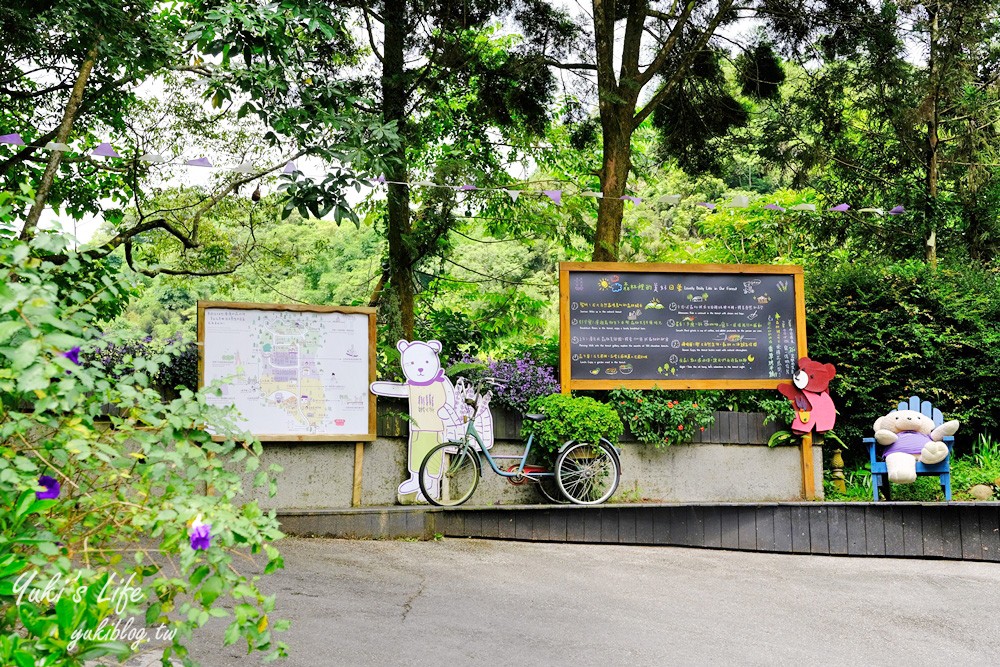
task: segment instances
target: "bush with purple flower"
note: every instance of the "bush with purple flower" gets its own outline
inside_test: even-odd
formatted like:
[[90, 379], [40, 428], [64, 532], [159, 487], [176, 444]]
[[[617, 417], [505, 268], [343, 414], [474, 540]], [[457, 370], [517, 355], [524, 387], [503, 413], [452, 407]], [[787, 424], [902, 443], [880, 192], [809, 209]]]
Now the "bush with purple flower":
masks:
[[[168, 625], [172, 631], [164, 656], [187, 656], [186, 640], [211, 617], [231, 616], [226, 638], [279, 657], [288, 651], [274, 634], [288, 624], [273, 617], [273, 601], [259, 589], [256, 576], [245, 575], [232, 566], [234, 558], [259, 556], [265, 575], [283, 566], [274, 542], [282, 537], [277, 519], [243, 496], [245, 474], [274, 493], [276, 466], [260, 469], [262, 446], [235, 426], [230, 411], [210, 405], [207, 391], [196, 391], [197, 348], [184, 341], [122, 340], [103, 333], [108, 316], [120, 311], [132, 288], [104, 262], [75, 252], [59, 235], [40, 234], [29, 244], [3, 233], [8, 221], [0, 204], [0, 422], [0, 525], [0, 577], [8, 588], [0, 592], [0, 665], [70, 665], [112, 656], [122, 663], [140, 644], [107, 640], [102, 629], [134, 614], [151, 626]], [[114, 580], [128, 581], [137, 594], [118, 605], [97, 604], [94, 598]], [[44, 591], [69, 580], [74, 590], [94, 592], [47, 597]], [[22, 600], [11, 593], [17, 580], [27, 582]], [[39, 256], [65, 254], [64, 263], [38, 261]], [[223, 437], [216, 442], [203, 426], [208, 422]], [[210, 523], [186, 520], [198, 513], [212, 518]]]
[[[539, 362], [529, 353], [523, 353], [511, 359], [487, 360], [484, 368], [476, 372], [463, 374], [476, 377], [487, 376], [494, 377], [501, 385], [493, 388], [494, 402], [523, 414], [529, 410], [529, 404], [533, 399], [560, 392], [560, 387], [554, 367]], [[471, 357], [463, 356], [459, 364], [480, 363]]]

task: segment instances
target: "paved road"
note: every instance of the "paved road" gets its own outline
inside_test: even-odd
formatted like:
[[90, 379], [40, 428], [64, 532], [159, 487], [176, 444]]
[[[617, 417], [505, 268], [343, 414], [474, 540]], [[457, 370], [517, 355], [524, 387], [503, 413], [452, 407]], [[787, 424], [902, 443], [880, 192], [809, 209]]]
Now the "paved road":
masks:
[[[277, 593], [278, 616], [292, 619], [292, 628], [280, 636], [291, 648], [290, 666], [365, 665], [801, 665], [805, 664], [888, 665], [995, 664], [1000, 662], [1000, 566], [986, 563], [782, 555], [675, 548], [550, 544], [451, 539], [429, 542], [288, 539], [281, 543], [287, 569], [263, 581], [266, 592]], [[259, 664], [232, 647], [221, 648], [222, 624], [197, 639], [192, 653], [206, 667]]]

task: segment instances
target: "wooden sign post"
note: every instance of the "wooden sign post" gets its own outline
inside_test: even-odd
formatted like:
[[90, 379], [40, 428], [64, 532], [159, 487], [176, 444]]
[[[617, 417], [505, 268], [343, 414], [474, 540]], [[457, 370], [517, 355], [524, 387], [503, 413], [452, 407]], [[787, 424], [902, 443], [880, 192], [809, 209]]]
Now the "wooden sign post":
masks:
[[[803, 270], [800, 266], [614, 263], [560, 263], [560, 364], [562, 392], [567, 393], [574, 389], [775, 389], [794, 375], [799, 357], [807, 356]], [[808, 499], [815, 498], [811, 436], [802, 439], [803, 495]]]

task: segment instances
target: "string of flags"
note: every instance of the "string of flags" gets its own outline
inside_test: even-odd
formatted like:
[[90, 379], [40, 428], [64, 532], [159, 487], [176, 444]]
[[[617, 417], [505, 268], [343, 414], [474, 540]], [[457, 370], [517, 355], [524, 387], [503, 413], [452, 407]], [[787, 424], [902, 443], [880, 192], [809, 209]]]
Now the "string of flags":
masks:
[[[411, 183], [406, 181], [390, 181], [384, 175], [371, 179], [371, 186], [393, 184], [411, 187], [431, 187], [446, 188], [461, 192], [505, 192], [514, 203], [523, 194], [531, 196], [547, 197], [554, 205], [561, 206], [566, 192], [560, 189], [542, 190], [522, 190], [511, 188], [480, 188], [472, 184], [452, 185], [436, 183], [424, 180]], [[224, 167], [213, 164], [207, 156], [184, 160], [183, 164], [190, 167], [217, 168], [239, 174], [252, 174], [255, 170], [253, 164], [245, 161], [235, 166]], [[699, 202], [695, 205], [714, 212], [720, 207], [728, 209], [748, 208], [751, 203], [748, 195], [737, 195], [728, 201], [721, 204], [707, 201]], [[767, 203], [762, 208], [777, 212], [817, 212], [816, 203], [800, 203], [785, 207], [775, 203]], [[92, 156], [110, 158], [123, 158], [109, 142], [102, 142], [88, 153]], [[878, 207], [868, 207], [856, 209], [858, 213], [896, 216], [906, 212], [904, 206], [898, 205], [888, 210]], [[150, 151], [138, 157], [138, 161], [153, 164], [161, 164], [169, 162], [164, 155]], [[23, 138], [17, 133], [0, 135], [0, 144], [24, 146]], [[657, 197], [655, 203], [670, 205], [678, 205], [684, 196], [678, 194], [670, 194]], [[68, 152], [75, 150], [65, 143], [50, 141], [44, 146], [44, 150]], [[852, 209], [848, 203], [841, 203], [824, 210], [828, 212], [844, 213]], [[601, 191], [581, 190], [576, 196], [600, 199], [604, 197]], [[292, 174], [299, 170], [293, 161], [289, 161], [282, 170], [282, 174]], [[622, 195], [619, 199], [637, 205], [643, 202], [642, 198], [630, 195]]]

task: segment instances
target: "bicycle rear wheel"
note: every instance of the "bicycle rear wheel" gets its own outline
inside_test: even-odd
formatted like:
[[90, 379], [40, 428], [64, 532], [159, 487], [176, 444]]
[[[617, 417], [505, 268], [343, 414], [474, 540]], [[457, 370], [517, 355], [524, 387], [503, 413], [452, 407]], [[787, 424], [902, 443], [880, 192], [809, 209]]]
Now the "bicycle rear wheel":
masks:
[[457, 506], [468, 500], [472, 495], [477, 487], [481, 472], [478, 452], [472, 447], [460, 442], [448, 442], [438, 445], [429, 452], [421, 464], [419, 472], [419, 485], [423, 495], [431, 504], [439, 506]]
[[547, 475], [538, 478], [537, 487], [542, 496], [551, 502], [561, 504], [567, 503], [566, 497], [562, 494], [554, 475]]
[[584, 505], [593, 505], [603, 503], [613, 495], [617, 488], [621, 476], [619, 459], [612, 446], [603, 439], [595, 444], [580, 442], [571, 444], [562, 451], [556, 461], [556, 481], [564, 496], [572, 503]]

